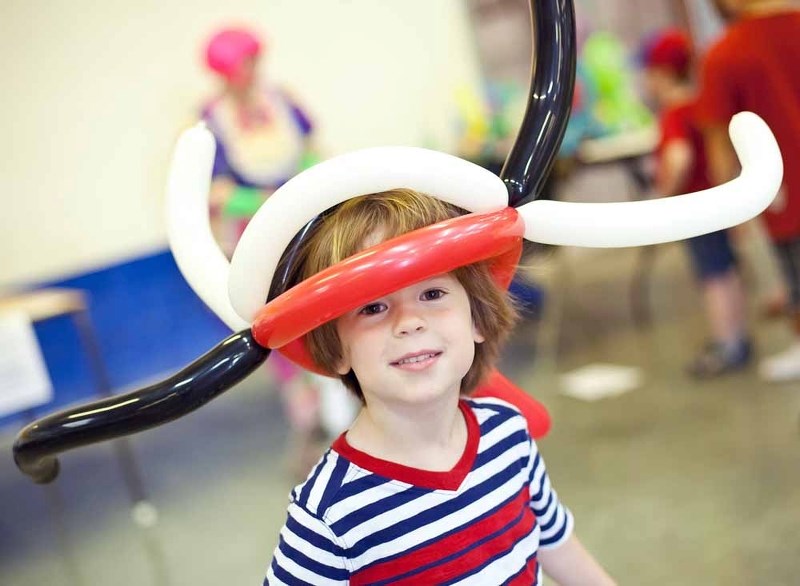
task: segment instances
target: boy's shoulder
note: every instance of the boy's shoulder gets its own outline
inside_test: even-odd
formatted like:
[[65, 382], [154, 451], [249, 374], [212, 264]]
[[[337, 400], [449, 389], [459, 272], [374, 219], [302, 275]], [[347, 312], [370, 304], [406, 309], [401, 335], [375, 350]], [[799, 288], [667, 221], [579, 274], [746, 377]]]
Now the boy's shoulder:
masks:
[[522, 425], [527, 429], [527, 422], [524, 416], [518, 407], [502, 399], [494, 397], [470, 397], [463, 399], [470, 409], [475, 415], [480, 426], [483, 427], [486, 423], [491, 422], [491, 426], [495, 427], [499, 424], [508, 421], [513, 421]]
[[316, 465], [312, 469], [306, 479], [293, 489], [290, 496], [290, 501], [314, 515], [322, 518], [333, 501], [340, 497], [340, 493], [351, 471], [349, 461], [341, 456], [334, 450], [329, 448], [320, 458]]
[[336, 450], [335, 443], [326, 451], [304, 481], [293, 489], [290, 496], [291, 503], [302, 508], [308, 513], [322, 520], [341, 517], [348, 511], [360, 508], [364, 503], [365, 495], [372, 495], [368, 498], [385, 497], [387, 493], [397, 492], [405, 489], [406, 485], [395, 487], [391, 479], [376, 474], [357, 465]]

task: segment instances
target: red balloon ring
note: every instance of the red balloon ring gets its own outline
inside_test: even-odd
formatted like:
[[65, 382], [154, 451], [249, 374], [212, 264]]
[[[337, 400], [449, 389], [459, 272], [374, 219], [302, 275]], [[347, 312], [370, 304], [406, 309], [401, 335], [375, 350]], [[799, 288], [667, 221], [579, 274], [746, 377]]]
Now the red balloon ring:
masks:
[[401, 235], [364, 250], [301, 282], [263, 307], [255, 318], [252, 328], [255, 340], [264, 347], [278, 349], [291, 360], [307, 369], [323, 374], [329, 374], [313, 363], [302, 341], [304, 335], [323, 324], [376, 299], [418, 282], [475, 262], [491, 259], [491, 272], [501, 287], [508, 287], [520, 256], [524, 222], [513, 207], [494, 212], [460, 216]]

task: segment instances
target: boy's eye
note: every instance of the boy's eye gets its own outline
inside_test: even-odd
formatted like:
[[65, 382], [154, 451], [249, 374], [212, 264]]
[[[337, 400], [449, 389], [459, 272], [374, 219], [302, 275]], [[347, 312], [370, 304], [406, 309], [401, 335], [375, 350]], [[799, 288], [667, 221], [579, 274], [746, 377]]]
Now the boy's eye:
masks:
[[434, 288], [436, 289], [430, 289], [423, 292], [422, 296], [423, 300], [429, 301], [439, 299], [447, 293], [441, 289]]
[[385, 305], [381, 303], [373, 303], [365, 306], [359, 311], [359, 314], [364, 315], [374, 315], [380, 313], [385, 310]]

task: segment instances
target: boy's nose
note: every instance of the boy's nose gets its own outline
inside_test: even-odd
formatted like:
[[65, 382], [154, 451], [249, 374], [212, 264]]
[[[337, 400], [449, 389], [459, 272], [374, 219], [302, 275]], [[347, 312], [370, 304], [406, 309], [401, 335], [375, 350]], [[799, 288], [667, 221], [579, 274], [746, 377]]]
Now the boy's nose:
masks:
[[394, 326], [395, 335], [400, 336], [406, 336], [412, 333], [417, 332], [424, 331], [426, 324], [424, 319], [420, 313], [409, 308], [398, 308], [397, 311]]

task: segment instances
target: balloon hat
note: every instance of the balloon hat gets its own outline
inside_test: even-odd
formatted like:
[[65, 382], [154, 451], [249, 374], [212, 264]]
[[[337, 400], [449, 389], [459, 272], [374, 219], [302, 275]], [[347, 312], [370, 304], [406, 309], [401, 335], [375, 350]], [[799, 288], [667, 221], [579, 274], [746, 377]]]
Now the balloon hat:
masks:
[[[431, 276], [482, 260], [490, 260], [495, 280], [505, 286], [511, 280], [523, 238], [540, 243], [596, 247], [638, 246], [683, 239], [733, 226], [760, 214], [774, 198], [782, 179], [782, 160], [774, 137], [764, 122], [753, 113], [740, 113], [731, 121], [730, 134], [742, 167], [741, 176], [719, 187], [685, 195], [651, 201], [583, 204], [536, 200], [561, 141], [569, 114], [575, 70], [574, 15], [571, 1], [543, 0], [531, 3], [535, 55], [528, 105], [518, 136], [499, 177], [471, 163], [443, 153], [411, 147], [379, 147], [346, 154], [318, 164], [291, 179], [262, 205], [244, 232], [230, 263], [216, 244], [210, 230], [207, 202], [214, 151], [213, 136], [201, 125], [186, 131], [177, 143], [168, 184], [168, 212], [170, 244], [181, 272], [200, 297], [235, 333], [173, 377], [146, 388], [47, 416], [21, 430], [14, 445], [14, 457], [19, 468], [37, 482], [50, 482], [58, 473], [57, 453], [151, 428], [193, 411], [250, 374], [275, 349], [307, 368], [319, 371], [304, 348], [304, 334], [362, 304]], [[456, 205], [472, 213], [393, 238], [361, 252], [300, 283], [293, 284], [294, 261], [299, 248], [327, 209], [356, 196], [407, 187]], [[543, 407], [496, 372], [478, 393], [507, 398], [521, 408], [535, 437], [545, 433], [550, 423]]]

